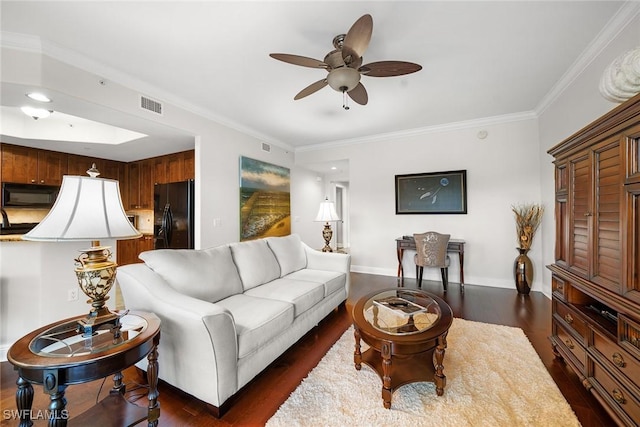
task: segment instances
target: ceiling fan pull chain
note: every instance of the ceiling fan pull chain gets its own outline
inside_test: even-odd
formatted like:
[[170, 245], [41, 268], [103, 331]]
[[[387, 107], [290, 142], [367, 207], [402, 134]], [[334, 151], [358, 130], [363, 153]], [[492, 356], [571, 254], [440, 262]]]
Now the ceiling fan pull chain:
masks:
[[342, 89], [343, 99], [343, 107], [345, 110], [349, 110], [348, 99], [346, 88], [344, 88]]

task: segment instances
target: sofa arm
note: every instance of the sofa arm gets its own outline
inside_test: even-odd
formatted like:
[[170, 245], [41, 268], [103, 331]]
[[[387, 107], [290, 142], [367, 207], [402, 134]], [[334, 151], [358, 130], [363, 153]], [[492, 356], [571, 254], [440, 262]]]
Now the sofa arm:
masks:
[[[118, 268], [117, 279], [120, 285], [126, 308], [154, 312], [161, 320], [161, 336], [159, 352], [161, 361], [160, 378], [208, 403], [218, 406], [237, 391], [237, 366], [238, 350], [235, 323], [231, 313], [218, 305], [187, 296], [176, 291], [160, 276], [144, 264], [132, 264]], [[185, 362], [187, 353], [189, 361]]]
[[305, 250], [307, 258], [307, 268], [319, 270], [325, 270], [346, 273], [346, 282], [345, 286], [348, 294], [350, 285], [350, 267], [351, 259], [350, 254], [337, 253], [333, 252], [322, 252], [314, 249], [302, 242], [303, 247]]

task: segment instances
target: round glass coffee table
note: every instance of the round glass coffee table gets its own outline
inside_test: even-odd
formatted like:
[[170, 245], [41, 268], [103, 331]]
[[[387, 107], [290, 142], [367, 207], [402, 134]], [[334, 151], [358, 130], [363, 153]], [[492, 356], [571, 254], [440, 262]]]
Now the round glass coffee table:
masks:
[[[381, 291], [376, 291], [359, 299], [353, 308], [353, 315], [355, 343], [354, 364], [359, 371], [363, 362], [376, 371], [382, 380], [382, 395], [384, 407], [388, 409], [391, 405], [392, 393], [403, 385], [415, 382], [435, 382], [437, 396], [443, 396], [446, 380], [443, 363], [447, 345], [446, 338], [453, 319], [452, 309], [441, 298], [423, 291], [404, 288], [394, 288]], [[365, 352], [361, 352], [361, 339], [370, 347]]]

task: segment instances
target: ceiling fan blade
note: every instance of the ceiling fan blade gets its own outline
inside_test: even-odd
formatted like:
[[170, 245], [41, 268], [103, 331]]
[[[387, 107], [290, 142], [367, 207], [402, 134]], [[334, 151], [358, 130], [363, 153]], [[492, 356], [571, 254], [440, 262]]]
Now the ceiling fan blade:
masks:
[[298, 100], [312, 94], [325, 87], [328, 83], [326, 78], [313, 83], [302, 90], [294, 97], [294, 100]]
[[371, 15], [367, 14], [357, 20], [348, 31], [343, 42], [343, 58], [351, 55], [357, 57], [362, 57], [368, 46], [372, 35], [373, 23]]
[[372, 77], [387, 77], [404, 75], [416, 72], [422, 69], [420, 65], [413, 63], [401, 61], [381, 61], [363, 65], [359, 70], [364, 75]]
[[347, 93], [352, 100], [357, 103], [361, 105], [366, 105], [368, 101], [368, 95], [366, 90], [362, 83], [358, 83], [356, 87]]
[[297, 55], [277, 53], [271, 53], [269, 56], [273, 58], [290, 64], [313, 68], [320, 68], [327, 69], [328, 65], [321, 61], [315, 59]]

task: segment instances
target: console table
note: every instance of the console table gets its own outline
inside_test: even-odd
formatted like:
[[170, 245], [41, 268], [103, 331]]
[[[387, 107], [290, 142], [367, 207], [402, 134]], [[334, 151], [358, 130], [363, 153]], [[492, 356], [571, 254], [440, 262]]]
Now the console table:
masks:
[[[93, 336], [85, 337], [77, 331], [77, 321], [85, 316], [75, 317], [45, 326], [25, 336], [12, 345], [8, 353], [8, 359], [18, 372], [16, 400], [21, 427], [32, 426], [31, 411], [34, 390], [31, 384], [42, 384], [45, 392], [50, 395], [50, 405], [46, 412], [49, 427], [65, 427], [68, 419], [71, 425], [131, 426], [147, 418], [149, 427], [157, 426], [160, 411], [157, 392], [158, 372], [158, 357], [157, 348], [160, 337], [160, 319], [152, 313], [131, 312], [120, 319], [121, 327], [117, 330], [99, 330]], [[73, 415], [66, 406], [65, 391], [68, 385], [93, 381], [113, 374], [114, 384], [108, 397], [83, 414]], [[150, 361], [147, 373], [149, 386], [148, 397], [148, 406], [144, 408], [130, 403], [124, 399], [125, 388], [121, 371], [145, 357]]]
[[[404, 251], [408, 249], [416, 251], [415, 241], [413, 236], [404, 236], [396, 239], [397, 246], [398, 268], [397, 276], [399, 284], [404, 284], [404, 274], [402, 262]], [[459, 258], [459, 271], [461, 288], [464, 289], [464, 249], [465, 241], [460, 239], [450, 239], [448, 245], [447, 252], [453, 253], [457, 253]]]

